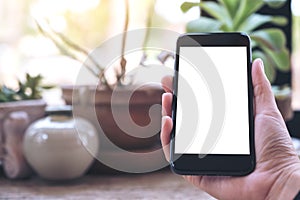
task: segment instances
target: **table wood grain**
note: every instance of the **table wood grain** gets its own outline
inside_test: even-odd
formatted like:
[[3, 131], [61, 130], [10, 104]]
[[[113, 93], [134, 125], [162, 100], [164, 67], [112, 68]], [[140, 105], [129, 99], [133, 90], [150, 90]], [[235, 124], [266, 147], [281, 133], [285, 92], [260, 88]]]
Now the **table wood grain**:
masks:
[[106, 175], [87, 175], [70, 182], [52, 182], [46, 181], [36, 176], [26, 180], [10, 180], [0, 176], [0, 199], [20, 199], [24, 200], [29, 199], [68, 199], [72, 200], [83, 199], [159, 199], [215, 199], [204, 192], [196, 188], [188, 183], [180, 177], [171, 173], [168, 169], [163, 171], [146, 174], [134, 175], [130, 174]]

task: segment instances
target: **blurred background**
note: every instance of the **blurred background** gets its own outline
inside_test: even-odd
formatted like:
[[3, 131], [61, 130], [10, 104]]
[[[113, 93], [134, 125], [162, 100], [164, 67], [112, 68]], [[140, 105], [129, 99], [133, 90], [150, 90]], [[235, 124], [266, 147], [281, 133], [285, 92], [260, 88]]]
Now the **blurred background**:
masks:
[[[71, 0], [32, 0], [0, 0], [0, 85], [4, 84], [11, 87], [17, 87], [17, 79], [24, 77], [26, 72], [32, 75], [43, 74], [45, 83], [57, 85], [74, 83], [81, 63], [61, 55], [55, 45], [38, 31], [35, 20], [46, 20], [54, 30], [63, 33], [80, 45], [90, 50], [94, 49], [104, 41], [122, 32], [124, 23], [125, 12], [124, 5], [124, 1], [116, 0]], [[185, 0], [130, 0], [130, 9], [129, 30], [146, 27], [149, 7], [155, 2], [154, 11], [151, 17], [152, 21], [151, 26], [169, 29], [181, 33], [185, 32], [185, 24], [189, 21], [199, 16], [199, 10], [196, 8], [185, 14], [180, 10], [180, 6]], [[293, 91], [293, 105], [295, 109], [300, 109], [300, 9], [300, 0], [292, 0], [293, 22]], [[46, 101], [51, 104], [60, 104], [61, 100], [54, 98], [61, 95], [52, 95], [60, 93], [59, 89], [54, 89], [45, 95]]]

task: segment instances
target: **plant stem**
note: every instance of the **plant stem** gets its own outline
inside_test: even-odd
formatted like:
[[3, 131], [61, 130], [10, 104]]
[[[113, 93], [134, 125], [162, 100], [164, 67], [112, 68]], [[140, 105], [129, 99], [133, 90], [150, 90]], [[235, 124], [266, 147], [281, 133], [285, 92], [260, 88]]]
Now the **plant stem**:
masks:
[[101, 67], [93, 57], [89, 54], [87, 50], [77, 44], [69, 39], [64, 35], [60, 33], [55, 31], [52, 27], [49, 26], [49, 28], [56, 37], [57, 37], [64, 43], [70, 47], [74, 50], [80, 53], [81, 53], [90, 59], [92, 63], [96, 66], [99, 71], [100, 72], [95, 71], [92, 66], [89, 65], [81, 60], [73, 53], [58, 42], [56, 38], [46, 31], [44, 29], [38, 22], [39, 21], [35, 20], [36, 23], [39, 31], [46, 37], [50, 39], [56, 46], [60, 51], [63, 54], [69, 57], [82, 63], [87, 69], [89, 71], [96, 77], [100, 79], [100, 82], [110, 87], [106, 79], [105, 74], [106, 68]]
[[199, 16], [200, 18], [202, 14], [201, 5], [200, 7], [201, 1], [202, 1], [204, 0], [199, 0]]
[[47, 38], [48, 38], [52, 41], [62, 54], [66, 55], [73, 59], [83, 63], [83, 65], [87, 67], [87, 68], [94, 76], [98, 77], [98, 73], [97, 73], [93, 70], [91, 66], [88, 65], [83, 62], [75, 55], [65, 48], [50, 34], [43, 29], [40, 24], [36, 21], [37, 26], [39, 31]]
[[151, 27], [152, 18], [154, 10], [156, 0], [152, 0], [149, 6], [147, 20], [146, 25], [146, 29], [147, 29], [143, 43], [143, 50], [145, 53], [146, 49], [146, 46], [149, 39], [150, 34], [150, 30], [149, 27]]
[[57, 32], [50, 27], [50, 28], [54, 34], [55, 34], [66, 44], [75, 50], [82, 53], [89, 58], [92, 62], [100, 71], [104, 69], [104, 68], [99, 65], [89, 53], [89, 52], [82, 47], [77, 44], [69, 39], [64, 35], [61, 33]]
[[119, 81], [124, 78], [124, 76], [126, 69], [126, 63], [127, 63], [125, 58], [124, 58], [126, 42], [128, 26], [129, 22], [129, 0], [125, 0], [125, 22], [123, 30], [122, 46], [121, 49], [121, 59], [120, 63], [121, 67], [121, 73], [118, 79], [120, 79], [117, 81]]

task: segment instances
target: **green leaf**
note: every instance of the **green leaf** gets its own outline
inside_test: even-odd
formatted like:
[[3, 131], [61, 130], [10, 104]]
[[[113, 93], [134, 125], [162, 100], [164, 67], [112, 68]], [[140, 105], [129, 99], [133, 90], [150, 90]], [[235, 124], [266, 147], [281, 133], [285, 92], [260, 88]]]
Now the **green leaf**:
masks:
[[26, 80], [30, 80], [31, 77], [29, 73], [26, 73]]
[[3, 86], [2, 89], [2, 93], [7, 96], [11, 96], [15, 94], [16, 92], [13, 90], [5, 86]]
[[199, 6], [199, 2], [185, 2], [183, 3], [182, 3], [181, 7], [180, 7], [183, 13], [184, 12], [185, 13], [192, 8], [196, 6]]
[[14, 93], [15, 93], [14, 91], [10, 89], [5, 86], [2, 86], [0, 89], [0, 102], [6, 102], [11, 101], [14, 99], [12, 98]]
[[0, 91], [0, 102], [8, 102], [9, 101], [7, 97], [2, 93]]
[[283, 6], [286, 2], [286, 0], [264, 0], [265, 3], [272, 8], [279, 8], [283, 7]]
[[218, 20], [224, 24], [228, 27], [232, 27], [232, 21], [230, 16], [226, 9], [226, 7], [221, 4], [215, 3], [217, 2], [213, 2], [207, 1], [209, 2], [201, 2], [200, 5], [201, 9], [206, 12], [214, 18]]
[[288, 22], [286, 18], [281, 16], [274, 16], [257, 14], [253, 14], [242, 23], [238, 29], [238, 31], [246, 32], [250, 32], [262, 25], [267, 23], [271, 23], [277, 25], [283, 26], [287, 24]]
[[253, 14], [262, 7], [264, 3], [263, 0], [241, 0], [238, 9], [235, 11], [237, 12], [234, 18], [234, 23], [233, 21], [234, 27], [234, 28], [238, 28], [249, 16]]
[[43, 77], [40, 75], [35, 76], [31, 76], [28, 74], [26, 74], [26, 80], [23, 84], [19, 79], [18, 82], [19, 89], [16, 91], [5, 86], [0, 87], [0, 102], [6, 102], [23, 100], [34, 99], [39, 99], [42, 97], [41, 92], [45, 89], [50, 89], [54, 87], [52, 86], [41, 86], [41, 84]]
[[220, 1], [226, 8], [226, 9], [231, 17], [233, 19], [235, 16], [236, 12], [238, 9], [239, 5], [241, 1], [242, 0], [220, 0]]
[[282, 16], [273, 16], [271, 22], [272, 23], [276, 25], [283, 26], [284, 26], [288, 24], [288, 19], [286, 17]]
[[286, 43], [286, 39], [284, 33], [280, 29], [274, 28], [268, 28], [270, 29], [265, 29], [254, 32], [250, 35], [253, 40], [257, 42], [257, 45], [261, 47], [262, 48], [267, 48], [274, 51], [280, 51], [285, 47]]
[[42, 89], [47, 90], [55, 88], [55, 86], [47, 85], [45, 86], [41, 86]]
[[189, 32], [215, 32], [220, 31], [220, 27], [222, 26], [222, 23], [216, 20], [210, 18], [204, 17], [199, 17], [201, 18], [192, 21], [188, 23], [186, 27], [188, 33]]
[[289, 50], [286, 48], [284, 48], [280, 51], [273, 51], [269, 49], [265, 48], [267, 49], [262, 49], [271, 57], [275, 64], [277, 69], [283, 72], [288, 72], [290, 69], [290, 57]]
[[268, 79], [271, 83], [273, 83], [276, 77], [276, 74], [275, 65], [271, 58], [267, 55], [261, 51], [257, 50], [255, 50], [254, 52], [253, 50], [252, 57], [254, 61], [257, 58], [261, 58], [263, 60], [264, 64], [264, 70]]
[[286, 39], [284, 34], [281, 30], [272, 28], [270, 29], [266, 29], [259, 31], [254, 32], [251, 36], [251, 37], [264, 52], [271, 58], [275, 65], [277, 69], [281, 71], [286, 72], [290, 70], [290, 57], [289, 52], [285, 45], [286, 45]]

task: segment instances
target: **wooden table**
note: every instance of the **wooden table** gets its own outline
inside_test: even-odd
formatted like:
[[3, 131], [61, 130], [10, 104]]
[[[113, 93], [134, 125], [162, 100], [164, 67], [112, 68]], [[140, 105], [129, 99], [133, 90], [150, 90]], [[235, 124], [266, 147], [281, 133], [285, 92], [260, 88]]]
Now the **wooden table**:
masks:
[[74, 200], [79, 199], [214, 199], [204, 192], [192, 186], [180, 177], [173, 174], [167, 170], [162, 171], [153, 173], [136, 175], [122, 174], [124, 175], [87, 175], [74, 181], [68, 182], [48, 182], [36, 176], [26, 180], [9, 180], [3, 177], [0, 177], [0, 199], [70, 199]]

